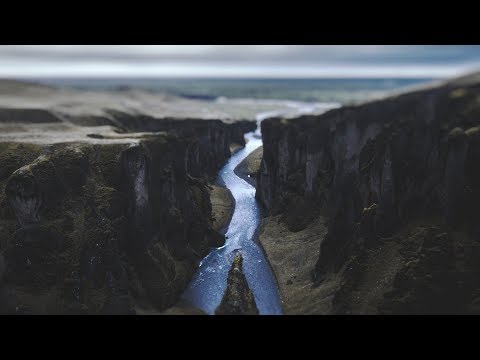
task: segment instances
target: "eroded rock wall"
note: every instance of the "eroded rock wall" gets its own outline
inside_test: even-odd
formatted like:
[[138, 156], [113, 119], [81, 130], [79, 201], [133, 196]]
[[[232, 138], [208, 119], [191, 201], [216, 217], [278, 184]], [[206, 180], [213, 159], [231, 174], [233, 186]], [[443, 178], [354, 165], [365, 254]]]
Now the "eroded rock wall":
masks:
[[[258, 179], [257, 196], [273, 216], [279, 214], [292, 232], [302, 230], [321, 215], [328, 219], [328, 233], [322, 241], [319, 260], [312, 272], [312, 280], [317, 287], [334, 275], [342, 274], [344, 280], [333, 301], [333, 313], [455, 313], [478, 312], [480, 267], [480, 255], [478, 207], [480, 184], [477, 172], [479, 157], [480, 84], [476, 81], [454, 82], [356, 106], [340, 108], [319, 116], [306, 116], [296, 119], [271, 119], [263, 121], [264, 155]], [[386, 251], [393, 258], [389, 266], [374, 262], [379, 257], [386, 256]], [[369, 286], [380, 288], [368, 296], [361, 292]], [[385, 273], [372, 284], [373, 273]]]
[[215, 121], [192, 127], [179, 125], [168, 133], [152, 135], [114, 143], [105, 141], [63, 143], [41, 145], [13, 142], [0, 143], [0, 248], [2, 256], [0, 310], [5, 313], [134, 313], [136, 301], [148, 302], [160, 310], [174, 304], [192, 276], [198, 263], [212, 247], [223, 245], [224, 237], [212, 229], [212, 211], [207, 182], [230, 155], [228, 144], [236, 140], [245, 125], [230, 125]]
[[195, 139], [194, 146], [190, 151], [189, 166], [189, 172], [197, 176], [202, 173], [208, 172], [212, 175], [215, 175], [219, 165], [223, 165], [230, 155], [230, 145], [235, 144], [245, 146], [244, 134], [251, 131], [255, 130], [256, 126], [255, 122], [251, 121], [238, 121], [231, 123], [225, 123], [220, 120], [187, 119], [169, 118], [157, 118], [146, 116], [135, 116], [125, 113], [115, 112], [111, 111], [111, 115], [116, 126], [129, 131], [140, 131], [155, 132], [164, 131], [176, 134], [181, 137]]

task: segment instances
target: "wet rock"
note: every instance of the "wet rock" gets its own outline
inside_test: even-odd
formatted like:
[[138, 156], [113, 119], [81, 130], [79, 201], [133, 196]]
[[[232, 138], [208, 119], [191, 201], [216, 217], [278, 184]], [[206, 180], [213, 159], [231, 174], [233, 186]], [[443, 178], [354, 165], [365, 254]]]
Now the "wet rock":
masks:
[[228, 274], [227, 285], [222, 301], [215, 311], [215, 315], [257, 315], [259, 314], [252, 291], [249, 287], [243, 271], [243, 257], [238, 253], [234, 259]]

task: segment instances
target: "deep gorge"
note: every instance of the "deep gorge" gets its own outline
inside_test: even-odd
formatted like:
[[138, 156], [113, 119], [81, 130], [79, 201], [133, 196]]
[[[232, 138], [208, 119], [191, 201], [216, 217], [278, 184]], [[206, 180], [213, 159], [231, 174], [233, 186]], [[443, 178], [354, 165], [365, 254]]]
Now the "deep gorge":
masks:
[[[479, 189], [478, 184], [478, 118], [480, 109], [478, 76], [471, 76], [361, 105], [341, 107], [318, 116], [305, 116], [295, 119], [267, 119], [261, 124], [264, 143], [263, 160], [259, 171], [257, 196], [292, 241], [296, 238], [317, 237], [319, 246], [316, 264], [309, 269], [311, 290], [303, 288], [298, 291], [310, 300], [299, 309], [293, 304], [288, 305], [294, 313], [365, 314], [453, 314], [478, 312], [480, 263], [479, 225], [477, 213]], [[271, 263], [283, 261], [277, 253], [288, 245], [274, 239], [279, 235], [270, 227], [262, 242], [272, 250]], [[281, 293], [289, 295], [288, 284], [280, 283]], [[279, 273], [281, 266], [274, 266]]]
[[[229, 114], [224, 104], [180, 99], [140, 92], [75, 92], [15, 82], [15, 92], [0, 105], [0, 314], [365, 314], [471, 314], [480, 312], [480, 231], [477, 211], [480, 195], [478, 163], [480, 159], [480, 77], [473, 75], [433, 84], [354, 105], [289, 103], [283, 109], [239, 106]], [[11, 91], [12, 83], [0, 82], [0, 92]], [[255, 129], [261, 126], [261, 140]]]
[[[131, 117], [120, 134], [88, 136], [75, 142], [48, 144], [6, 142], [0, 143], [0, 232], [2, 261], [8, 265], [2, 271], [0, 310], [4, 313], [40, 314], [45, 313], [87, 313], [120, 314], [134, 313], [137, 305], [161, 311], [174, 304], [190, 279], [199, 262], [211, 248], [221, 246], [225, 237], [212, 228], [212, 212], [208, 186], [230, 154], [230, 145], [244, 146], [243, 133], [255, 129], [255, 123], [246, 121], [230, 124], [217, 120], [176, 120], [174, 125], [169, 120], [136, 118]], [[114, 122], [122, 122], [123, 116], [117, 116]]]

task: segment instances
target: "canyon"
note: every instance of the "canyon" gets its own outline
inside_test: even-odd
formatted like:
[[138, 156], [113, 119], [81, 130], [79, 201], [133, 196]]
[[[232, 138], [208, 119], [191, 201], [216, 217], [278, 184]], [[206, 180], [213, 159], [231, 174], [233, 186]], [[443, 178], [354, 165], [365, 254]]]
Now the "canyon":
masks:
[[378, 99], [340, 107], [336, 104], [304, 110], [276, 104], [203, 101], [136, 89], [91, 91], [59, 88], [19, 81], [0, 80], [0, 314], [163, 314], [167, 315], [240, 314], [330, 315], [334, 314], [480, 314], [480, 231], [477, 210], [480, 199], [480, 73], [458, 78], [406, 90]]
[[[202, 116], [205, 104], [181, 99], [151, 99], [151, 94], [136, 94], [73, 91], [20, 82], [2, 81], [0, 87], [0, 281], [0, 312], [10, 314], [129, 314], [151, 312], [157, 313], [173, 305], [190, 280], [199, 262], [210, 250], [223, 244], [224, 236], [214, 228], [210, 195], [213, 191], [212, 180], [233, 149], [245, 145], [243, 134], [256, 128], [256, 123], [213, 110]], [[166, 109], [171, 101], [180, 111], [176, 113]], [[124, 105], [129, 100], [143, 110]]]
[[480, 312], [480, 254], [478, 208], [480, 189], [478, 166], [479, 159], [480, 74], [471, 75], [410, 90], [378, 100], [331, 110], [319, 116], [303, 116], [293, 119], [267, 119], [262, 123], [263, 157], [257, 178], [257, 196], [268, 212], [261, 229], [260, 239], [277, 279], [285, 314], [468, 314]]

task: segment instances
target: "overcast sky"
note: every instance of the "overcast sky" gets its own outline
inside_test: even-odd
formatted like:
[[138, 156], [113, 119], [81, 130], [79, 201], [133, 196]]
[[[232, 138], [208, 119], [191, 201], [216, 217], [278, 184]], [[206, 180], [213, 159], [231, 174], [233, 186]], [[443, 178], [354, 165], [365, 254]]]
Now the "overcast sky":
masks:
[[470, 71], [480, 69], [480, 46], [446, 46], [350, 45], [221, 45], [107, 45], [0, 45], [0, 77], [265, 77], [443, 77], [453, 76]]

